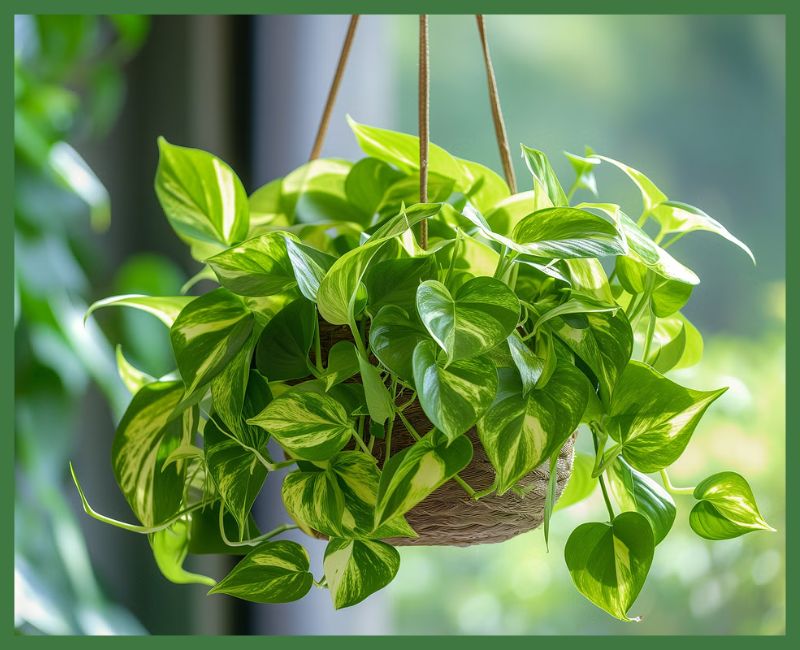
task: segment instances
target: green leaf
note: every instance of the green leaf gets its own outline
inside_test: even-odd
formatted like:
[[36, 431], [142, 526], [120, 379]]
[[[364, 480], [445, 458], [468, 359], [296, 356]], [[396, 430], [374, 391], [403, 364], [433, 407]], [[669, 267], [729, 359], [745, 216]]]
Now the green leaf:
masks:
[[398, 551], [393, 547], [380, 541], [341, 539], [331, 539], [326, 548], [323, 563], [326, 580], [336, 609], [352, 606], [362, 601], [373, 593], [381, 589], [391, 582], [399, 569], [400, 557]]
[[280, 396], [274, 400], [258, 415], [249, 419], [247, 423], [257, 425], [269, 432], [286, 451], [296, 457], [304, 460], [317, 461], [327, 460], [346, 445], [355, 431], [346, 411], [338, 401], [329, 396], [312, 392], [299, 392], [293, 391]]
[[397, 171], [381, 160], [368, 157], [355, 163], [348, 174], [345, 184], [345, 191], [349, 202], [356, 206], [366, 215], [374, 215], [378, 210], [388, 189], [397, 181], [402, 178], [403, 174]]
[[317, 303], [320, 314], [327, 322], [337, 325], [349, 324], [354, 317], [354, 305], [359, 287], [369, 264], [387, 240], [373, 237], [365, 243], [342, 256], [333, 264], [324, 277], [317, 293]]
[[649, 213], [659, 204], [667, 200], [666, 195], [658, 189], [652, 181], [639, 171], [625, 164], [602, 155], [595, 154], [596, 157], [619, 168], [636, 184], [640, 191], [643, 199], [644, 213]]
[[583, 188], [589, 190], [592, 194], [597, 195], [597, 190], [596, 179], [594, 175], [594, 167], [598, 165], [601, 161], [593, 156], [591, 149], [587, 146], [586, 157], [580, 156], [566, 152], [564, 153], [574, 170], [576, 175], [576, 179], [574, 185], [575, 190]]
[[252, 450], [245, 448], [235, 436], [210, 418], [204, 427], [204, 446], [207, 469], [227, 510], [233, 515], [239, 525], [239, 540], [243, 539], [252, 506], [262, 487], [267, 475], [267, 470]]
[[599, 383], [599, 390], [602, 401], [607, 404], [613, 390], [631, 355], [633, 344], [633, 335], [624, 311], [620, 309], [615, 312], [580, 313], [552, 320], [552, 328], [557, 337], [565, 344], [591, 369]]
[[700, 209], [687, 204], [675, 201], [665, 201], [655, 207], [652, 212], [654, 217], [661, 225], [663, 235], [674, 233], [684, 234], [696, 231], [705, 231], [717, 234], [735, 245], [745, 252], [755, 264], [755, 258], [749, 247], [729, 232], [723, 225]]
[[542, 202], [542, 198], [537, 197], [537, 205], [534, 209], [553, 206], [557, 207], [568, 206], [568, 200], [546, 154], [538, 150], [522, 145], [522, 154], [527, 166], [533, 177], [535, 194], [543, 194], [546, 198], [546, 202]]
[[228, 247], [246, 238], [248, 230], [249, 212], [247, 196], [241, 182], [231, 168], [218, 158], [204, 151], [172, 145], [161, 136], [158, 141], [160, 155], [155, 182], [156, 193], [169, 222], [180, 238], [192, 247], [192, 255], [200, 261], [220, 249]]
[[594, 491], [598, 482], [592, 475], [595, 460], [593, 455], [575, 451], [572, 470], [568, 481], [555, 505], [554, 511], [565, 509], [588, 498]]
[[458, 288], [453, 295], [442, 282], [431, 280], [423, 282], [417, 290], [417, 310], [424, 325], [439, 346], [447, 353], [447, 363], [477, 356], [491, 349], [506, 339], [516, 327], [520, 313], [519, 300], [506, 284], [491, 277], [478, 277], [469, 280]]
[[644, 516], [635, 512], [626, 512], [616, 516], [611, 524], [599, 523], [586, 523], [577, 527], [570, 536], [565, 547], [565, 560], [576, 588], [589, 600], [597, 606], [623, 621], [637, 621], [639, 618], [629, 618], [627, 613], [639, 594], [648, 574], [654, 554], [654, 541], [652, 529]]
[[112, 463], [115, 477], [122, 492], [135, 515], [144, 526], [153, 526], [166, 520], [179, 510], [183, 492], [184, 465], [180, 462], [164, 468], [167, 457], [181, 442], [183, 435], [182, 420], [175, 411], [183, 395], [183, 387], [180, 381], [147, 383], [132, 399], [117, 428], [112, 447]]
[[603, 302], [610, 303], [615, 300], [609, 284], [607, 276], [599, 260], [591, 258], [577, 258], [563, 261], [569, 270], [572, 285], [576, 291], [590, 295]]
[[604, 427], [605, 431], [622, 446], [623, 456], [634, 468], [646, 473], [657, 471], [674, 463], [682, 454], [700, 420], [707, 409], [727, 388], [710, 391], [699, 391], [685, 388], [669, 380], [645, 364], [631, 360], [615, 386]]
[[657, 483], [646, 475], [634, 470], [622, 457], [617, 457], [610, 466], [609, 476], [611, 490], [618, 504], [623, 511], [635, 511], [645, 516], [652, 527], [655, 545], [659, 544], [666, 536], [673, 525], [676, 515], [676, 508], [672, 497]]
[[694, 491], [694, 497], [699, 500], [690, 513], [690, 524], [695, 533], [704, 538], [713, 540], [730, 539], [757, 530], [775, 531], [764, 519], [759, 512], [752, 490], [746, 480], [737, 473], [726, 471], [710, 476], [697, 485]]
[[180, 313], [195, 298], [190, 296], [178, 296], [170, 297], [150, 296], [135, 294], [127, 294], [107, 298], [97, 301], [90, 306], [84, 317], [84, 322], [94, 312], [98, 309], [109, 306], [128, 306], [152, 314], [168, 327], [172, 326]]
[[457, 159], [461, 165], [465, 176], [471, 180], [471, 185], [465, 192], [472, 204], [481, 212], [486, 212], [502, 201], [509, 197], [510, 192], [507, 184], [499, 175], [492, 170], [476, 162], [461, 159]]
[[287, 541], [268, 541], [259, 545], [244, 557], [225, 578], [216, 585], [209, 593], [222, 593], [253, 602], [266, 603], [282, 603], [300, 599], [309, 591], [313, 583], [313, 577], [309, 570], [309, 558], [304, 548], [295, 542]]
[[522, 392], [523, 396], [527, 396], [532, 390], [538, 386], [540, 382], [546, 383], [549, 378], [544, 376], [546, 372], [548, 364], [548, 360], [538, 355], [525, 344], [517, 332], [513, 332], [507, 339], [511, 356], [514, 363], [520, 374], [522, 382]]
[[187, 398], [206, 385], [228, 365], [247, 342], [254, 325], [253, 315], [239, 298], [222, 287], [194, 299], [184, 308], [170, 329], [170, 336], [177, 365], [186, 386]]
[[342, 340], [333, 345], [328, 354], [328, 364], [324, 371], [319, 377], [325, 382], [326, 390], [348, 379], [359, 372], [360, 367], [356, 347], [352, 342], [346, 340]]
[[155, 378], [133, 366], [123, 355], [121, 345], [116, 345], [116, 358], [118, 373], [122, 381], [130, 393], [134, 394], [146, 384], [154, 382]]
[[410, 311], [415, 309], [417, 287], [424, 281], [436, 278], [437, 268], [434, 256], [430, 256], [384, 260], [372, 265], [364, 277], [364, 284], [367, 290], [370, 313], [374, 314], [385, 305], [394, 305]]
[[215, 272], [220, 284], [232, 292], [244, 296], [268, 296], [285, 292], [295, 287], [297, 283], [291, 260], [287, 250], [286, 236], [282, 233], [271, 232], [247, 240], [209, 258], [205, 261]]
[[467, 437], [461, 436], [449, 443], [445, 438], [433, 431], [414, 444], [393, 455], [384, 465], [380, 480], [375, 511], [375, 528], [377, 529], [385, 523], [407, 512], [424, 499], [441, 485], [466, 467], [472, 459], [472, 444]]
[[503, 235], [509, 236], [518, 222], [535, 211], [535, 197], [533, 191], [514, 194], [502, 200], [491, 209], [485, 213], [485, 220], [491, 231]]
[[334, 474], [328, 471], [293, 471], [285, 476], [281, 490], [281, 495], [287, 511], [294, 521], [310, 535], [314, 531], [330, 536], [340, 536], [344, 534], [343, 522], [344, 508], [344, 497]]
[[411, 319], [406, 311], [396, 305], [386, 305], [380, 309], [372, 321], [369, 334], [370, 348], [382, 365], [399, 378], [407, 382], [413, 382], [413, 358], [414, 350], [420, 342], [429, 340], [427, 333], [416, 318]]
[[672, 369], [678, 369], [692, 366], [700, 361], [703, 351], [703, 340], [701, 335], [692, 323], [678, 312], [676, 315], [668, 318], [659, 318], [656, 322], [650, 355], [646, 362], [662, 374]]
[[[188, 550], [190, 554], [211, 554], [246, 555], [253, 547], [241, 546], [230, 546], [224, 541], [220, 532], [219, 512], [220, 502], [215, 503], [202, 509], [190, 512], [191, 527]], [[229, 512], [225, 511], [223, 521], [225, 535], [228, 540], [236, 539], [239, 534], [239, 524]], [[245, 539], [252, 539], [260, 536], [260, 531], [251, 513], [244, 535]]]
[[478, 423], [478, 433], [485, 451], [496, 472], [496, 485], [498, 493], [502, 494], [510, 489], [523, 477], [547, 460], [552, 454], [560, 449], [579, 424], [587, 403], [590, 386], [584, 375], [576, 367], [565, 361], [560, 361], [546, 387], [532, 391], [526, 398], [520, 391], [495, 402]]
[[609, 220], [584, 210], [565, 207], [556, 207], [539, 210], [518, 221], [511, 236], [517, 245], [515, 251], [545, 258], [595, 258], [605, 256], [626, 254], [627, 250], [625, 241], [616, 224]]
[[214, 586], [217, 582], [210, 577], [186, 571], [182, 566], [189, 552], [190, 524], [187, 520], [180, 520], [167, 529], [149, 535], [149, 539], [155, 560], [164, 577], [176, 584], [187, 584], [196, 583]]
[[599, 301], [589, 296], [583, 296], [573, 291], [570, 298], [563, 303], [543, 313], [537, 320], [534, 325], [533, 332], [537, 332], [543, 324], [557, 317], [569, 315], [589, 313], [616, 312], [620, 307], [615, 303], [610, 304]]
[[311, 161], [292, 171], [282, 180], [280, 202], [281, 210], [287, 217], [289, 223], [316, 223], [329, 221], [354, 222], [362, 226], [367, 224], [371, 215], [363, 212], [359, 207], [348, 200], [345, 184], [354, 164], [346, 160], [326, 158]]
[[393, 216], [388, 218], [367, 231], [371, 234], [370, 242], [377, 243], [384, 240], [401, 235], [422, 221], [435, 216], [441, 211], [442, 207], [441, 203], [417, 203], [408, 207], [403, 206], [399, 212]]
[[377, 368], [371, 364], [359, 354], [358, 361], [370, 417], [373, 422], [383, 424], [390, 418], [394, 416], [394, 401], [382, 379]]
[[[358, 141], [359, 145], [365, 154], [384, 161], [407, 173], [419, 172], [419, 139], [415, 136], [360, 124], [348, 117], [348, 122]], [[457, 160], [441, 147], [432, 143], [429, 145], [428, 162], [429, 172], [441, 175], [455, 180], [459, 191], [466, 190], [471, 183], [471, 177], [466, 176], [464, 168]]]
[[301, 297], [288, 304], [269, 321], [261, 334], [256, 351], [256, 365], [261, 373], [271, 381], [283, 381], [303, 378], [310, 374], [309, 352], [317, 326], [317, 312], [313, 303]]
[[436, 359], [436, 347], [431, 340], [420, 342], [415, 349], [413, 356], [414, 378], [420, 404], [431, 423], [444, 433], [448, 440], [453, 441], [472, 427], [490, 406], [496, 394], [498, 384], [497, 373], [493, 363], [484, 357], [477, 357], [456, 361], [446, 367]]
[[287, 237], [285, 240], [287, 253], [300, 291], [305, 297], [313, 302], [317, 301], [317, 294], [321, 282], [327, 272], [334, 263], [336, 258], [323, 252]]

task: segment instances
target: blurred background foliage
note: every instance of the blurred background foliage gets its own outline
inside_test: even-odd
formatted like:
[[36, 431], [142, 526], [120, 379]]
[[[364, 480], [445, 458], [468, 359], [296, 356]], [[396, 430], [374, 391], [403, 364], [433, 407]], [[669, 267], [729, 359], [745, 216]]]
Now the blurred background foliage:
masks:
[[[633, 610], [644, 622], [627, 626], [607, 617], [575, 593], [563, 561], [563, 543], [580, 518], [603, 515], [599, 495], [554, 516], [549, 554], [538, 530], [499, 546], [403, 549], [399, 576], [389, 588], [357, 607], [334, 614], [326, 594], [287, 606], [233, 605], [222, 597], [207, 598], [203, 587], [169, 585], [154, 568], [146, 540], [84, 518], [67, 476], [67, 458], [76, 459], [94, 507], [120, 519], [130, 518], [111, 478], [108, 462], [113, 426], [129, 399], [115, 373], [112, 340], [134, 364], [157, 376], [175, 367], [162, 325], [142, 313], [119, 310], [82, 325], [86, 303], [117, 292], [175, 294], [196, 270], [169, 229], [152, 193], [158, 134], [178, 144], [210, 149], [233, 165], [250, 191], [306, 161], [347, 22], [347, 16], [176, 16], [140, 17], [18, 16], [15, 23], [16, 507], [16, 623], [20, 632], [300, 633], [659, 634], [779, 634], [785, 630], [785, 110], [785, 26], [781, 16], [487, 16], [487, 28], [511, 145], [521, 142], [548, 152], [564, 182], [572, 178], [563, 150], [581, 153], [585, 144], [646, 172], [670, 197], [702, 207], [751, 247], [759, 263], [755, 269], [740, 251], [702, 232], [683, 239], [671, 250], [703, 279], [685, 311], [705, 336], [705, 357], [698, 367], [674, 373], [675, 379], [694, 388], [732, 387], [707, 415], [673, 474], [675, 482], [689, 486], [714, 471], [731, 468], [749, 477], [764, 515], [779, 531], [710, 544], [693, 536], [687, 522], [690, 503], [680, 503], [675, 532], [658, 548], [650, 579]], [[359, 152], [343, 118], [416, 133], [416, 17], [364, 16], [361, 22], [323, 155], [355, 157]], [[474, 16], [433, 16], [431, 20], [432, 139], [457, 155], [499, 167]], [[620, 202], [629, 213], [639, 214], [639, 193], [617, 170], [598, 168], [600, 196]], [[283, 517], [274, 498], [264, 495], [255, 514], [265, 524]], [[531, 183], [520, 159], [516, 169], [521, 191]], [[191, 568], [222, 576], [223, 566]]]

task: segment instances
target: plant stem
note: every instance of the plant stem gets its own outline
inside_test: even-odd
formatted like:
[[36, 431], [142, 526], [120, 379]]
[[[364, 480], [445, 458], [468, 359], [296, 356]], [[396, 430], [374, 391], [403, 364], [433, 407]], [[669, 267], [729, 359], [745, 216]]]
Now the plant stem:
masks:
[[321, 355], [321, 346], [320, 333], [319, 322], [318, 320], [315, 329], [314, 347], [315, 351], [315, 366], [318, 371], [322, 371], [323, 367]]
[[610, 517], [610, 521], [613, 521], [615, 517], [615, 514], [610, 500], [602, 473], [601, 473], [598, 478], [601, 489], [605, 503]]
[[664, 487], [670, 494], [677, 495], [693, 495], [695, 488], [693, 487], [679, 487], [673, 486], [670, 480], [666, 469], [661, 469], [660, 474]]
[[645, 337], [643, 352], [642, 357], [642, 361], [646, 363], [649, 356], [651, 346], [656, 322], [656, 318], [651, 307], [647, 309], [648, 317], [648, 325]]
[[508, 247], [504, 245], [501, 253], [493, 276], [495, 279], [499, 279], [505, 271], [504, 267], [506, 258], [509, 251]]
[[353, 433], [355, 440], [364, 452], [371, 455], [371, 453], [368, 447], [365, 443], [361, 435], [356, 432]]

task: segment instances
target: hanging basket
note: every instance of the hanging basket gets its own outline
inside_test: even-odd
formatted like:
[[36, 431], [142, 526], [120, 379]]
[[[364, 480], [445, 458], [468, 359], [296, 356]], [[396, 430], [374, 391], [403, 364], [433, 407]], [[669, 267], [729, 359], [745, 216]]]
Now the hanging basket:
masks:
[[[502, 495], [493, 494], [477, 500], [470, 498], [461, 486], [452, 480], [445, 483], [407, 513], [406, 518], [411, 526], [418, 534], [417, 538], [398, 537], [384, 540], [396, 546], [463, 546], [502, 542], [538, 527], [543, 522], [546, 496], [550, 473], [546, 463], [524, 477], [519, 484], [524, 497], [510, 490]], [[481, 491], [491, 486], [496, 474], [478, 438], [475, 427], [466, 432], [474, 448], [472, 462], [459, 474], [474, 490]], [[320, 318], [318, 322], [322, 355], [325, 359], [329, 350], [339, 341], [353, 340], [349, 327], [332, 325]], [[573, 463], [574, 434], [562, 447], [557, 464], [556, 499], [560, 496], [569, 479]], [[414, 400], [403, 413], [417, 431], [429, 431], [433, 426], [426, 416], [418, 400]], [[414, 444], [415, 440], [398, 417], [392, 431], [392, 454]], [[383, 466], [385, 449], [383, 440], [377, 439], [373, 448], [379, 467]], [[402, 395], [398, 399], [398, 404], [406, 401]]]

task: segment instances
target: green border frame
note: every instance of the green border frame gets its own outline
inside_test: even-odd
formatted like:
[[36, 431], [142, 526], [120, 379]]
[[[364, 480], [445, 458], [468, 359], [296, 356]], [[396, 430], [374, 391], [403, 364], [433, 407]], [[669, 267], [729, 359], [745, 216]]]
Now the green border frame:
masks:
[[[786, 16], [786, 115], [800, 115], [800, 17], [800, 3], [795, 0], [654, 0], [646, 3], [629, 0], [608, 0], [601, 5], [595, 0], [446, 0], [369, 2], [365, 0], [231, 0], [118, 0], [114, 2], [95, 0], [6, 0], [0, 8], [0, 51], [4, 60], [0, 72], [0, 136], [3, 154], [0, 160], [0, 196], [5, 197], [4, 217], [0, 219], [0, 407], [4, 422], [11, 422], [14, 407], [13, 220], [9, 204], [14, 192], [13, 98], [13, 15], [26, 13], [85, 14], [130, 13], [153, 14], [339, 14], [354, 13], [377, 14], [410, 14], [422, 12], [436, 14], [504, 13], [537, 14], [778, 14]], [[13, 550], [14, 438], [11, 426], [6, 426], [0, 439], [0, 453], [6, 465], [0, 475], [3, 502], [12, 506], [3, 509], [0, 524], [0, 553], [4, 559], [1, 576], [0, 607], [2, 614], [2, 638], [14, 648], [56, 644], [60, 647], [99, 642], [85, 637], [61, 637], [49, 642], [49, 637], [23, 637], [13, 634]], [[800, 613], [797, 605], [800, 577], [794, 556], [786, 555], [787, 586], [787, 631], [785, 636], [761, 637], [736, 636], [724, 637], [727, 648], [750, 646], [754, 641], [774, 647], [798, 642], [797, 624], [792, 615]], [[799, 329], [797, 289], [800, 264], [789, 263], [787, 272], [787, 394], [797, 394], [800, 359], [797, 343], [788, 334]], [[717, 637], [689, 636], [641, 637], [596, 636], [591, 643], [607, 648], [646, 643], [651, 648], [674, 646], [676, 640], [698, 647]], [[369, 637], [296, 637], [282, 637], [280, 642], [295, 647], [318, 647], [320, 639], [334, 646], [364, 647], [377, 641]], [[800, 159], [789, 152], [800, 150], [800, 131], [797, 120], [786, 119], [786, 179], [800, 178]], [[184, 637], [117, 637], [111, 642], [119, 646], [142, 642], [165, 646]], [[798, 508], [796, 502], [787, 507], [787, 548], [797, 542]], [[787, 258], [790, 241], [800, 241], [800, 219], [788, 219], [786, 237]], [[800, 438], [787, 435], [787, 459], [800, 457]], [[378, 641], [385, 650], [407, 645], [404, 637], [384, 637]], [[530, 637], [503, 637], [506, 647], [529, 647]], [[185, 637], [186, 642], [209, 647], [218, 643], [214, 637]], [[787, 471], [787, 494], [798, 493], [799, 476]], [[458, 637], [459, 645], [479, 647], [485, 644], [483, 637]], [[787, 422], [800, 414], [798, 401], [787, 400]], [[257, 637], [230, 637], [238, 644], [273, 643]], [[581, 643], [586, 637], [559, 637], [558, 643]], [[440, 643], [437, 637], [415, 637], [429, 642]], [[787, 212], [790, 185], [787, 181]]]

